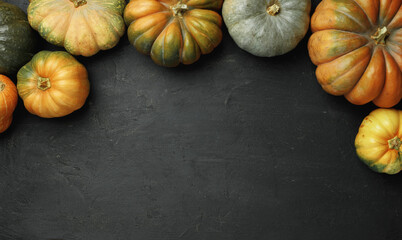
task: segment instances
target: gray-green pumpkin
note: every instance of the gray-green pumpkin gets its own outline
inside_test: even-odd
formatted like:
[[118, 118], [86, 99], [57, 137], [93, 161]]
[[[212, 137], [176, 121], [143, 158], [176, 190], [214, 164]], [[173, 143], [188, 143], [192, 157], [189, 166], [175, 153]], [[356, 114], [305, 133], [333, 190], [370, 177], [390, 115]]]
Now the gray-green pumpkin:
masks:
[[37, 40], [38, 36], [30, 26], [27, 19], [27, 16], [21, 9], [14, 5], [0, 1], [0, 74], [4, 74], [8, 75], [16, 73], [23, 65], [30, 61], [36, 50]]
[[223, 18], [231, 36], [239, 47], [254, 55], [264, 57], [270, 57], [284, 54], [294, 49], [303, 38], [307, 32], [309, 27], [311, 2], [310, 0], [225, 0], [222, 11]]

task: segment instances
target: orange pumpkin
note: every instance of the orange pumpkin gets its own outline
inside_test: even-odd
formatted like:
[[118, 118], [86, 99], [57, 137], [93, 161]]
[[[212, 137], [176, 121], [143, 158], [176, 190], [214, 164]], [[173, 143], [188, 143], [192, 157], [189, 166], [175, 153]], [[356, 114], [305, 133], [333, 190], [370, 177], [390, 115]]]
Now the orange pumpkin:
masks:
[[17, 91], [16, 87], [12, 81], [7, 77], [3, 75], [0, 75], [0, 133], [1, 133], [8, 129], [12, 121], [13, 115], [13, 113], [16, 107], [18, 99]]
[[125, 27], [122, 15], [126, 4], [124, 0], [33, 0], [27, 9], [29, 22], [34, 29], [38, 31], [40, 35], [50, 43], [59, 46], [63, 46], [69, 52], [74, 55], [91, 56], [102, 50], [107, 50], [115, 47], [125, 32]]
[[90, 86], [87, 73], [86, 68], [67, 52], [59, 51], [57, 52], [43, 51], [35, 55], [32, 60], [18, 71], [17, 79], [18, 77], [17, 87], [19, 95], [23, 99], [26, 109], [33, 114], [46, 118], [63, 117], [81, 108], [84, 104], [89, 93]]
[[150, 55], [154, 62], [162, 66], [173, 67], [181, 63], [186, 64], [191, 64], [195, 62], [199, 59], [201, 54], [207, 54], [213, 51], [214, 48], [218, 46], [222, 39], [222, 34], [221, 30], [222, 18], [217, 12], [222, 6], [223, 0], [131, 0], [127, 6], [124, 13], [124, 18], [128, 28], [128, 34], [129, 40], [139, 52]]
[[323, 0], [318, 6], [312, 17], [311, 26], [313, 33], [309, 41], [308, 47], [310, 56], [313, 63], [318, 66], [316, 72], [317, 79], [325, 91], [333, 95], [344, 95], [348, 101], [357, 105], [361, 105], [372, 102], [380, 107], [389, 108], [399, 103], [402, 97], [402, 80], [401, 76], [402, 62], [402, 11], [401, 6], [402, 0]]

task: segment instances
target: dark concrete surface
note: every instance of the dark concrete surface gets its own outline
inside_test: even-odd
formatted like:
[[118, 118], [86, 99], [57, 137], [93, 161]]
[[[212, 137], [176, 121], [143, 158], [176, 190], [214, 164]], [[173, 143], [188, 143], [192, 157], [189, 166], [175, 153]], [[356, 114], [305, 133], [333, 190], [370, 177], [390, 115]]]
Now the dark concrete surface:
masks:
[[[258, 58], [238, 49], [223, 26], [224, 40], [212, 54], [203, 57], [194, 65], [168, 69], [156, 66], [148, 56], [143, 56], [130, 46], [125, 35], [117, 47], [90, 58], [78, 58], [88, 69], [92, 86], [90, 97], [82, 110], [60, 119], [42, 119], [28, 113], [19, 101], [12, 127], [4, 134], [0, 135], [0, 240], [214, 240], [307, 240], [348, 239], [383, 240], [402, 239], [402, 175], [392, 176], [380, 175], [369, 170], [355, 155], [353, 142], [362, 119], [375, 109], [374, 105], [354, 106], [341, 97], [330, 96], [321, 89], [314, 76], [315, 68], [309, 59], [306, 45], [308, 37], [292, 52], [284, 56], [272, 58]], [[27, 10], [28, 0], [6, 0]], [[59, 49], [46, 44], [44, 49]]]

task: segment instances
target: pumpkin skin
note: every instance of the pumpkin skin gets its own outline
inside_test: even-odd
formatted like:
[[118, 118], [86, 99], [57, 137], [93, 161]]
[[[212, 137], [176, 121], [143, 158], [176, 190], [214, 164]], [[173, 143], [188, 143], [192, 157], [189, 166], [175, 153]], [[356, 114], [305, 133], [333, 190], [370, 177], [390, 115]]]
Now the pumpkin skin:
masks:
[[396, 105], [402, 98], [402, 80], [401, 76], [402, 60], [402, 17], [401, 0], [323, 0], [318, 6], [312, 17], [311, 27], [313, 34], [309, 41], [308, 47], [311, 60], [317, 67], [316, 74], [318, 81], [324, 90], [330, 94], [338, 96], [344, 95], [348, 101], [359, 106], [371, 102], [379, 107], [388, 108]]
[[391, 174], [395, 174], [401, 171], [402, 167], [402, 111], [393, 109], [377, 109], [364, 119], [361, 125], [355, 140], [355, 145], [357, 153], [360, 159], [374, 171], [381, 173]]
[[18, 71], [20, 67], [27, 63], [32, 57], [36, 51], [38, 37], [34, 30], [30, 26], [27, 19], [27, 16], [21, 9], [14, 5], [0, 1], [0, 74], [5, 74], [9, 75], [14, 74]]
[[311, 4], [311, 0], [225, 0], [222, 11], [223, 18], [231, 36], [240, 48], [254, 55], [262, 57], [270, 57], [284, 54], [294, 49], [307, 33], [309, 27]]
[[19, 96], [23, 99], [26, 109], [33, 114], [45, 118], [63, 117], [81, 108], [84, 104], [89, 94], [90, 86], [86, 68], [67, 52], [59, 51], [55, 52], [45, 51], [41, 51], [33, 57], [33, 59], [20, 70], [17, 75], [17, 87]]
[[17, 89], [13, 82], [7, 77], [3, 75], [0, 75], [0, 133], [1, 133], [8, 129], [11, 124], [13, 117], [13, 113], [17, 105], [18, 98]]
[[207, 54], [211, 52], [218, 46], [222, 39], [221, 25], [223, 21], [217, 11], [221, 8], [223, 0], [131, 0], [127, 6], [124, 13], [124, 17], [128, 30], [128, 37], [131, 44], [140, 52], [144, 54], [150, 55], [154, 62], [159, 65], [169, 67], [173, 67], [177, 66], [181, 63], [186, 64], [191, 64], [195, 62], [200, 58], [201, 54]]
[[122, 16], [126, 2], [122, 0], [34, 0], [29, 4], [28, 11], [28, 18], [29, 22], [34, 29], [38, 31], [40, 35], [50, 43], [62, 47], [64, 46], [67, 51], [74, 55], [91, 56], [102, 50], [110, 49], [116, 46], [125, 31], [125, 26]]

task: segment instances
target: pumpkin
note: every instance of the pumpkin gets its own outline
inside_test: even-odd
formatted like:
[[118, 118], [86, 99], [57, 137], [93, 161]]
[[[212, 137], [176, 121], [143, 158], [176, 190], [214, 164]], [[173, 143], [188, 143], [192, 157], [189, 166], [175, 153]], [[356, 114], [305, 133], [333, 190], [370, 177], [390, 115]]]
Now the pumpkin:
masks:
[[84, 104], [89, 93], [90, 85], [88, 80], [88, 76], [86, 68], [67, 52], [61, 51], [52, 52], [48, 51], [41, 51], [33, 57], [31, 61], [21, 68], [17, 75], [18, 82], [17, 83], [18, 94], [22, 99], [27, 110], [33, 114], [45, 118], [63, 117], [81, 108]]
[[340, 96], [344, 95], [348, 101], [359, 106], [371, 102], [382, 108], [389, 108], [400, 102], [402, 95], [402, 81], [401, 77], [402, 59], [402, 19], [401, 0], [323, 0], [318, 6], [312, 17], [311, 28], [313, 32], [308, 44], [309, 53], [312, 61], [317, 67], [316, 74], [318, 81], [324, 90], [330, 94]]
[[356, 151], [359, 158], [373, 170], [380, 173], [395, 174], [401, 171], [402, 167], [402, 111], [393, 109], [377, 109], [370, 113], [363, 121], [355, 140]]
[[18, 99], [17, 90], [13, 82], [7, 77], [3, 75], [0, 75], [0, 133], [1, 133], [8, 129], [12, 121], [13, 115], [13, 113], [16, 107]]
[[91, 56], [102, 50], [110, 49], [116, 46], [125, 31], [124, 22], [122, 16], [125, 5], [125, 0], [34, 0], [29, 4], [28, 11], [28, 20], [32, 27], [39, 32], [42, 37], [52, 44], [63, 47], [72, 54], [76, 55]]
[[14, 5], [0, 1], [0, 40], [1, 38], [0, 47], [0, 74], [15, 74], [19, 68], [29, 61], [31, 59], [35, 52], [38, 36], [30, 26], [28, 22], [26, 14], [21, 9]]
[[226, 25], [231, 36], [240, 48], [254, 55], [262, 57], [270, 57], [284, 54], [294, 49], [307, 33], [309, 27], [311, 3], [311, 0], [225, 0], [222, 11], [223, 18]]
[[221, 7], [223, 0], [131, 0], [127, 6], [124, 13], [124, 18], [128, 28], [128, 37], [131, 44], [140, 52], [144, 54], [150, 55], [154, 62], [162, 66], [171, 67], [175, 67], [181, 63], [186, 64], [191, 64], [195, 62], [199, 59], [201, 54], [207, 54], [211, 52], [218, 46], [222, 39], [222, 35], [221, 28], [222, 20], [220, 16], [217, 12]]

